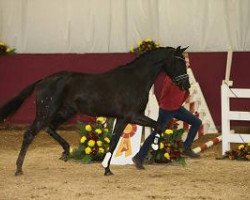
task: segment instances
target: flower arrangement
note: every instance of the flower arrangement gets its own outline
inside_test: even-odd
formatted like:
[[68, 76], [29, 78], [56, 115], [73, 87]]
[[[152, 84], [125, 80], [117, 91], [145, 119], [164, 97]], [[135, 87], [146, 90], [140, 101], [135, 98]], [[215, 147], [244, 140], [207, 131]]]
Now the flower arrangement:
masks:
[[146, 52], [157, 48], [160, 47], [159, 43], [158, 43], [154, 41], [149, 38], [146, 39], [141, 41], [138, 41], [137, 46], [138, 47], [133, 48], [133, 46], [130, 50], [131, 53], [136, 53], [134, 54], [140, 55]]
[[163, 163], [170, 163], [174, 161], [178, 162], [183, 165], [185, 165], [186, 164], [185, 159], [186, 158], [182, 156], [182, 146], [183, 148], [182, 136], [184, 132], [184, 129], [166, 129], [161, 135], [159, 141], [159, 149], [155, 152], [152, 148], [149, 153], [149, 158], [150, 162]]
[[79, 160], [84, 163], [89, 163], [92, 161], [102, 161], [109, 148], [110, 139], [112, 134], [111, 131], [112, 131], [113, 121], [112, 119], [108, 119], [104, 117], [97, 117], [95, 122], [86, 124], [78, 121], [80, 137], [79, 145], [78, 148], [71, 150], [70, 154], [70, 158], [74, 159]]
[[0, 55], [7, 55], [15, 53], [15, 49], [13, 48], [8, 47], [5, 43], [1, 42], [0, 43]]
[[249, 162], [250, 158], [250, 141], [247, 145], [247, 143], [239, 145], [238, 144], [238, 149], [236, 149], [228, 151], [225, 152], [225, 156], [231, 160], [248, 160]]

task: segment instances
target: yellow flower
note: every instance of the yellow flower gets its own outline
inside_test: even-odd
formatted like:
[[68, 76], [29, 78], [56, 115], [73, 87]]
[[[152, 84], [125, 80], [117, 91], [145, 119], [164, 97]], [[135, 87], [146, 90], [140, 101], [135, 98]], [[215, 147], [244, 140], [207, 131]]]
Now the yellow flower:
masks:
[[5, 43], [1, 42], [0, 41], [0, 46], [5, 46]]
[[7, 48], [6, 52], [8, 53], [11, 52], [11, 48]]
[[164, 147], [164, 145], [161, 141], [160, 143], [160, 149], [163, 149]]
[[138, 47], [139, 46], [143, 43], [142, 42], [140, 39], [137, 43]]
[[167, 135], [173, 134], [173, 130], [169, 129], [166, 129], [165, 132], [165, 134], [169, 134]]
[[93, 147], [95, 145], [95, 141], [93, 140], [89, 140], [88, 142], [88, 146], [91, 147]]
[[104, 132], [109, 132], [109, 130], [110, 129], [106, 128], [105, 127]]
[[86, 136], [82, 136], [80, 140], [80, 143], [84, 143], [86, 140], [87, 139]]
[[132, 53], [134, 53], [134, 48], [132, 46], [130, 49], [131, 54]]
[[100, 124], [104, 124], [106, 122], [106, 118], [104, 117], [97, 117], [96, 121], [102, 123]]
[[102, 141], [98, 140], [97, 143], [97, 144], [99, 147], [102, 146]]
[[85, 130], [89, 132], [92, 131], [92, 128], [89, 124], [85, 126]]
[[110, 139], [107, 137], [105, 137], [104, 140], [105, 141], [108, 143], [110, 143]]
[[96, 129], [95, 131], [97, 134], [101, 134], [102, 132], [102, 130], [100, 129]]
[[238, 148], [240, 150], [244, 148], [244, 145], [239, 145]]
[[155, 44], [157, 48], [158, 46], [159, 48], [160, 44], [156, 42]]
[[153, 40], [150, 38], [146, 38], [145, 41], [147, 42], [151, 42]]
[[70, 147], [70, 154], [72, 154], [74, 150], [74, 148]]
[[99, 148], [98, 153], [102, 153], [100, 154], [104, 153], [104, 149], [103, 148]]
[[85, 153], [88, 154], [90, 154], [92, 151], [90, 147], [86, 147], [85, 149]]
[[169, 153], [165, 153], [164, 156], [167, 160], [170, 160], [170, 156]]

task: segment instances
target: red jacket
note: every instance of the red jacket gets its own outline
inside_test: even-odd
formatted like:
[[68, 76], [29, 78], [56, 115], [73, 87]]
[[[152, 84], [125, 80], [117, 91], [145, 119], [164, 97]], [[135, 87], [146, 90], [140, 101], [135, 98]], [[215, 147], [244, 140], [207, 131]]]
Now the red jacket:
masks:
[[170, 111], [179, 109], [182, 105], [189, 95], [189, 92], [182, 90], [177, 86], [173, 83], [173, 81], [164, 73], [166, 72], [161, 72], [157, 77], [154, 84], [154, 92], [160, 108], [165, 109], [163, 110], [168, 110]]

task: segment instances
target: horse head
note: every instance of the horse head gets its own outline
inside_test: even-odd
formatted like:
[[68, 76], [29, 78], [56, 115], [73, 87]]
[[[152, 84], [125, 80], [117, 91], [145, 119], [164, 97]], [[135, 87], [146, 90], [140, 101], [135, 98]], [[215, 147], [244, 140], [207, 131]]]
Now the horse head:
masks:
[[187, 68], [185, 59], [183, 55], [183, 53], [188, 47], [182, 49], [180, 46], [172, 51], [171, 50], [170, 57], [163, 66], [163, 69], [169, 76], [177, 86], [184, 90], [188, 90], [190, 87], [189, 77], [187, 73]]

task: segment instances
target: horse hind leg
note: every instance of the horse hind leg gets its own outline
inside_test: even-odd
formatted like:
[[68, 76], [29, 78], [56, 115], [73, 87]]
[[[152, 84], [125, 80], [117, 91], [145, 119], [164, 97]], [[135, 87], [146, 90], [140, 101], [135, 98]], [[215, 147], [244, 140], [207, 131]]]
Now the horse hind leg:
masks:
[[64, 150], [61, 155], [60, 159], [65, 161], [65, 163], [68, 159], [70, 147], [69, 143], [60, 136], [56, 131], [56, 130], [59, 126], [65, 122], [73, 116], [75, 115], [75, 111], [69, 108], [62, 109], [58, 112], [57, 113], [54, 118], [51, 122], [49, 126], [48, 126], [46, 130], [49, 135], [61, 145]]
[[25, 156], [27, 152], [29, 146], [32, 142], [35, 137], [42, 128], [43, 128], [44, 124], [36, 120], [35, 120], [33, 124], [25, 131], [23, 138], [23, 142], [16, 162], [16, 166], [17, 166], [15, 174], [16, 176], [24, 174], [22, 168]]
[[23, 174], [22, 168], [25, 156], [27, 152], [29, 146], [32, 142], [35, 137], [41, 129], [47, 127], [49, 123], [52, 119], [59, 107], [55, 103], [49, 102], [43, 103], [43, 101], [39, 101], [37, 98], [37, 102], [36, 109], [37, 109], [36, 114], [36, 118], [32, 125], [26, 130], [24, 134], [22, 146], [17, 159], [16, 163], [17, 167], [15, 175], [19, 175]]
[[104, 175], [108, 176], [113, 174], [110, 169], [110, 164], [112, 157], [114, 151], [116, 147], [120, 137], [123, 131], [127, 125], [127, 122], [123, 119], [117, 119], [113, 133], [111, 139], [109, 150], [109, 152], [107, 152], [104, 159], [102, 163], [102, 165], [105, 169]]

